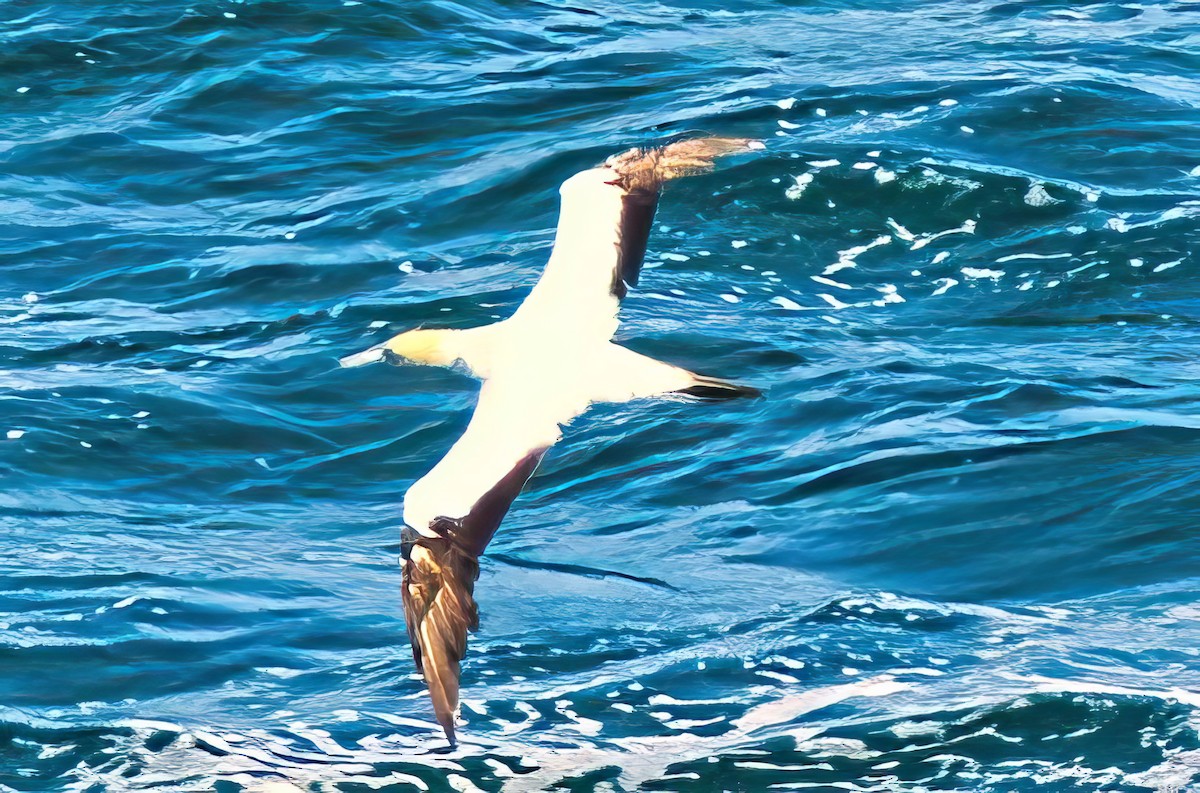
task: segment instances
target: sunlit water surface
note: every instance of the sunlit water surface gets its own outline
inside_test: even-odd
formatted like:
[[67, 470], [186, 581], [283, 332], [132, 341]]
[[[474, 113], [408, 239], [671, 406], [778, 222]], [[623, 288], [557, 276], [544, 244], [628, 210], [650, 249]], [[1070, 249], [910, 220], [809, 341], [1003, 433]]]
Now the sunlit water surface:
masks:
[[[729, 2], [504, 1], [92, 3], [4, 3], [0, 48], [0, 790], [643, 790], [988, 791], [1149, 790], [1200, 781], [1200, 534], [1200, 289], [1200, 5], [1192, 2]], [[765, 388], [768, 399], [730, 404], [645, 403], [596, 408], [569, 428], [489, 549], [478, 588], [483, 622], [464, 668], [463, 745], [446, 752], [410, 656], [398, 599], [400, 497], [463, 430], [475, 395], [472, 381], [441, 369], [336, 369], [336, 358], [415, 325], [465, 327], [509, 314], [535, 280], [551, 243], [560, 180], [618, 150], [696, 131], [761, 138], [767, 150], [670, 188], [663, 200], [640, 289], [626, 301], [621, 339], [637, 350]]]

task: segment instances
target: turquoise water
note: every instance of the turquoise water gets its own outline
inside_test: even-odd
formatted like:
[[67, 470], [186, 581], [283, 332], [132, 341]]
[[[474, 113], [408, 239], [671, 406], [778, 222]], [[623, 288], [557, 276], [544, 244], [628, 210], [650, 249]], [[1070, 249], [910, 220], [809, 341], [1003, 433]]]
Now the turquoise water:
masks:
[[[0, 478], [0, 791], [487, 790], [1139, 791], [1200, 784], [1200, 495], [1200, 291], [1200, 6], [1194, 3], [813, 2], [209, 2], [4, 4], [0, 18]], [[475, 385], [455, 372], [417, 368], [337, 369], [336, 359], [418, 324], [466, 327], [512, 312], [537, 277], [551, 242], [559, 182], [613, 152], [694, 132], [758, 137], [768, 149], [671, 187], [663, 199], [640, 288], [624, 303], [622, 341], [639, 351], [764, 388], [766, 400], [711, 405], [649, 403], [597, 408], [571, 426], [491, 545], [477, 590], [483, 617], [465, 666], [462, 745], [448, 752], [411, 661], [398, 598], [400, 498], [466, 426]]]

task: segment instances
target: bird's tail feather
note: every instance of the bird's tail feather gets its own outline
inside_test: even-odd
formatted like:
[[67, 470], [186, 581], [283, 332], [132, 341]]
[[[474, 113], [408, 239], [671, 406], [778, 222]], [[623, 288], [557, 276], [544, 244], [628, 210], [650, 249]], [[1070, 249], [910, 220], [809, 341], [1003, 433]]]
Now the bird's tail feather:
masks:
[[658, 189], [664, 181], [713, 170], [715, 158], [730, 154], [765, 148], [760, 141], [743, 138], [703, 137], [679, 141], [659, 148], [645, 149], [635, 148], [609, 158], [607, 164], [621, 175], [623, 186], [632, 191], [643, 189]]

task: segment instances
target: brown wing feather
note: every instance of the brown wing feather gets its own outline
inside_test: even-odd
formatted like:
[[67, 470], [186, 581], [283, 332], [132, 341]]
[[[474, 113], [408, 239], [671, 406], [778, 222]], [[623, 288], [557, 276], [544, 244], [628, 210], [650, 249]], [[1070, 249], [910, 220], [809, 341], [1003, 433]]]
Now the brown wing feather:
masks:
[[461, 662], [466, 652], [468, 632], [478, 628], [478, 608], [473, 596], [474, 585], [479, 575], [478, 556], [483, 552], [510, 506], [533, 473], [547, 449], [534, 449], [520, 460], [511, 471], [477, 501], [468, 514], [460, 519], [437, 517], [429, 526], [438, 536], [413, 538], [404, 570], [402, 596], [407, 626], [416, 665], [427, 683], [436, 717], [451, 744], [455, 743], [454, 720], [458, 708]]
[[752, 148], [757, 143], [749, 139], [709, 137], [680, 141], [660, 148], [648, 149], [635, 148], [609, 158], [606, 164], [619, 175], [614, 182], [626, 191], [622, 199], [622, 212], [618, 227], [618, 260], [610, 292], [619, 300], [625, 297], [628, 286], [636, 286], [644, 258], [661, 188], [664, 181], [712, 170], [716, 157]]
[[610, 292], [619, 300], [625, 297], [629, 287], [637, 285], [642, 267], [657, 206], [659, 192], [657, 188], [651, 189], [638, 188], [625, 193], [622, 199], [622, 212], [618, 227], [618, 259]]
[[472, 593], [479, 571], [477, 560], [459, 549], [451, 541], [438, 538], [427, 538], [414, 548], [404, 570], [403, 599], [406, 620], [416, 662], [427, 683], [436, 717], [451, 743], [455, 741], [454, 720], [458, 705], [460, 663], [465, 654], [468, 631], [478, 628], [478, 609]]
[[679, 141], [660, 148], [648, 149], [635, 148], [609, 158], [606, 164], [615, 170], [619, 176], [617, 183], [628, 191], [657, 190], [664, 181], [713, 170], [716, 157], [763, 147], [761, 143], [750, 139], [736, 138], [707, 137]]

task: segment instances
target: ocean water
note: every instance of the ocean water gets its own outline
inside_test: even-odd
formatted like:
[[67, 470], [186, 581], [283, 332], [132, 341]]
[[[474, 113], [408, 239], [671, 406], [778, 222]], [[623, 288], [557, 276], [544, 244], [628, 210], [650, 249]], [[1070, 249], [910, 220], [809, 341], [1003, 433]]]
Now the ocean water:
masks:
[[[494, 0], [90, 3], [9, 1], [0, 17], [0, 791], [592, 791], [1139, 791], [1200, 789], [1200, 288], [1200, 4], [1193, 2], [982, 2]], [[466, 327], [509, 314], [536, 279], [551, 243], [560, 181], [616, 151], [698, 132], [760, 138], [767, 149], [669, 187], [661, 203], [640, 288], [625, 301], [621, 341], [644, 353], [763, 387], [766, 399], [722, 404], [652, 402], [595, 408], [570, 427], [493, 541], [477, 589], [483, 620], [465, 663], [462, 745], [448, 751], [412, 665], [399, 602], [400, 499], [466, 426], [476, 387], [456, 372], [419, 368], [337, 369], [336, 359], [415, 325]]]

